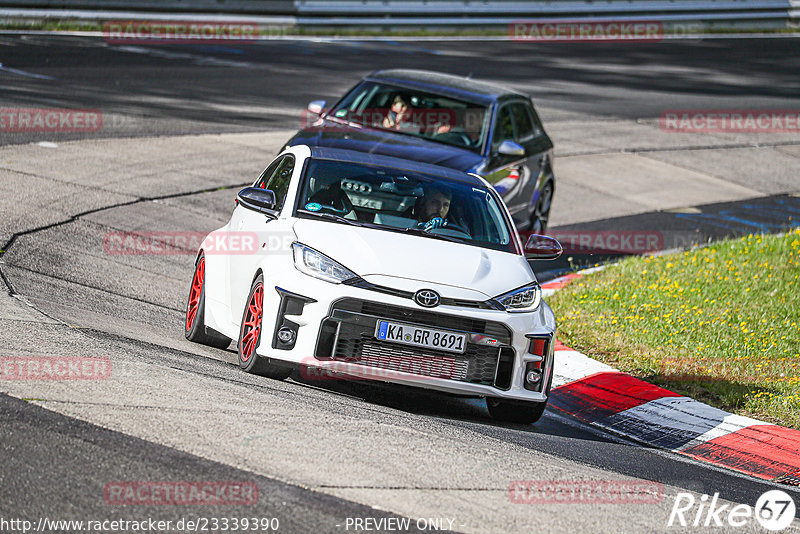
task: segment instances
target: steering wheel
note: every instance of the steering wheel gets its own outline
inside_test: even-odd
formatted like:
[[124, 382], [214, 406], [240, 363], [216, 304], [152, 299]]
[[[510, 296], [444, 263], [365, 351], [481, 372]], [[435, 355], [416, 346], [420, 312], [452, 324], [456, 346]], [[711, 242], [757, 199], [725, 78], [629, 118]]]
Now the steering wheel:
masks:
[[472, 140], [466, 133], [457, 131], [449, 131], [451, 132], [446, 132], [435, 134], [430, 138], [434, 139], [449, 142], [455, 144], [461, 144], [465, 146], [472, 146]]
[[439, 233], [442, 231], [446, 232], [451, 231], [463, 234], [468, 238], [472, 238], [471, 234], [464, 228], [460, 225], [448, 222], [445, 226], [434, 228], [426, 231], [434, 234]]
[[467, 235], [470, 235], [468, 231], [460, 225], [449, 222], [442, 228], [458, 231], [463, 233]]

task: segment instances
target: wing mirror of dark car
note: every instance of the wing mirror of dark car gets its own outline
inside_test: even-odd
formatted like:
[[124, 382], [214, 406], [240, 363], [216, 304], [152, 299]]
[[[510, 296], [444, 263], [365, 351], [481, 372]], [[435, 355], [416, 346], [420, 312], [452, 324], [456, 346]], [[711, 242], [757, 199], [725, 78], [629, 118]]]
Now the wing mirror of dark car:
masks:
[[309, 103], [307, 107], [307, 110], [312, 113], [317, 115], [321, 115], [325, 108], [326, 104], [326, 100], [316, 100]]
[[276, 208], [276, 198], [273, 191], [254, 187], [248, 187], [240, 191], [237, 197], [240, 205], [246, 208], [263, 213], [272, 214]]
[[558, 258], [563, 253], [563, 248], [559, 241], [549, 236], [534, 234], [530, 234], [524, 248], [525, 255], [527, 259], [538, 260], [550, 260]]
[[519, 144], [513, 141], [509, 140], [504, 140], [500, 145], [497, 151], [499, 155], [512, 156], [525, 156], [525, 149]]

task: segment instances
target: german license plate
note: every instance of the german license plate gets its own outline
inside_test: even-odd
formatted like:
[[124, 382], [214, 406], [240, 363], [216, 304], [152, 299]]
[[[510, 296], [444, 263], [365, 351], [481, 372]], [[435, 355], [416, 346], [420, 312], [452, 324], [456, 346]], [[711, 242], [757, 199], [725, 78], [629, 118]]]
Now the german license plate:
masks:
[[379, 320], [377, 323], [375, 337], [380, 340], [389, 341], [415, 346], [436, 349], [444, 351], [463, 354], [466, 349], [466, 334], [450, 332], [405, 324]]

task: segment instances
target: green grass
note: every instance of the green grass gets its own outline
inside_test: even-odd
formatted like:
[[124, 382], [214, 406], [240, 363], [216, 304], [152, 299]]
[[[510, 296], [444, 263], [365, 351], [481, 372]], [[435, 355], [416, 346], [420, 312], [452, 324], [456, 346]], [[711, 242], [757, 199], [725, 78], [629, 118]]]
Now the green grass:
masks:
[[729, 411], [800, 429], [800, 228], [783, 235], [754, 235], [674, 255], [630, 258], [571, 283], [548, 300], [559, 321], [559, 337], [566, 345], [640, 378]]

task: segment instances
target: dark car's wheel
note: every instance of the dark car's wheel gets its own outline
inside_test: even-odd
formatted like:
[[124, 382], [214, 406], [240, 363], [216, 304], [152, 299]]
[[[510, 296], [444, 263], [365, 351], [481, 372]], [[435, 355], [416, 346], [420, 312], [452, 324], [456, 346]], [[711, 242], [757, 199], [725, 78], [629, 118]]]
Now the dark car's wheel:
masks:
[[[532, 424], [537, 422], [543, 415], [547, 405], [547, 401], [538, 402], [511, 401], [488, 397], [486, 399], [487, 408], [491, 416], [496, 420], [524, 424]], [[553, 372], [551, 368], [550, 375], [546, 388], [546, 393], [549, 399], [552, 384]]]
[[246, 372], [280, 380], [284, 380], [290, 376], [292, 369], [288, 367], [277, 366], [269, 362], [267, 358], [261, 357], [256, 353], [256, 349], [259, 345], [261, 340], [261, 331], [263, 312], [264, 282], [263, 275], [259, 275], [253, 283], [244, 309], [237, 346], [238, 350], [239, 366]]
[[185, 336], [188, 340], [218, 348], [227, 348], [232, 339], [215, 333], [206, 332], [204, 319], [205, 305], [205, 258], [202, 252], [197, 261], [187, 301], [185, 320]]
[[546, 229], [548, 224], [554, 189], [552, 181], [548, 181], [543, 187], [538, 199], [533, 213], [531, 219], [531, 232], [535, 234], [542, 234]]

